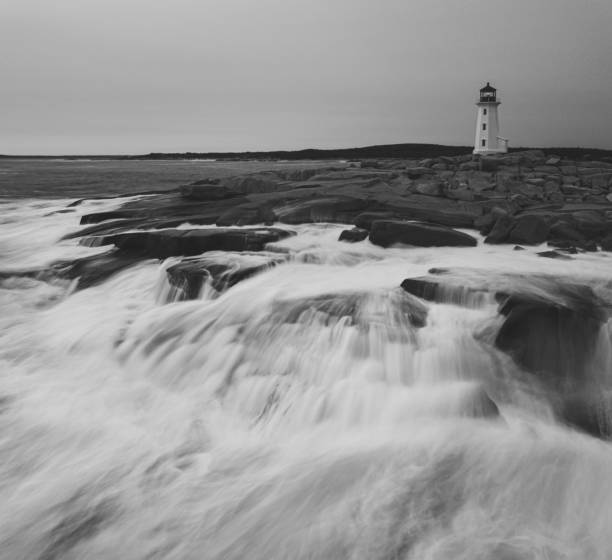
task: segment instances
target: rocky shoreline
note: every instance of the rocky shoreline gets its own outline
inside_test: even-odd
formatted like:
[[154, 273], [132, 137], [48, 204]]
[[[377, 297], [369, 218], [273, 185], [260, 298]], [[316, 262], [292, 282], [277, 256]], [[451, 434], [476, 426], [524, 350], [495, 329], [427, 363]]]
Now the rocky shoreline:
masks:
[[227, 227], [279, 223], [292, 224], [322, 222], [348, 223], [369, 231], [375, 220], [417, 220], [440, 226], [477, 229], [487, 237], [487, 243], [539, 244], [546, 241], [563, 249], [571, 248], [593, 250], [599, 245], [604, 250], [611, 248], [612, 200], [612, 163], [605, 161], [577, 161], [545, 156], [543, 152], [530, 151], [476, 159], [471, 155], [420, 160], [367, 160], [357, 163], [261, 172], [220, 179], [204, 179], [169, 192], [160, 193], [127, 203], [115, 211], [84, 215], [81, 224], [98, 224], [75, 233], [75, 237], [113, 234], [130, 229], [153, 229], [172, 228], [184, 223]]
[[[564, 258], [581, 251], [612, 250], [612, 163], [605, 161], [575, 161], [532, 150], [493, 157], [455, 156], [414, 160], [386, 159], [272, 170], [221, 178], [206, 178], [170, 191], [157, 192], [127, 202], [115, 210], [83, 215], [80, 223], [87, 226], [66, 236], [87, 245], [109, 245], [115, 248], [101, 256], [58, 268], [71, 278], [87, 269], [89, 280], [83, 285], [91, 285], [97, 274], [102, 279], [131, 260], [190, 256], [209, 251], [262, 251], [266, 243], [292, 233], [286, 229], [270, 228], [275, 224], [290, 225], [321, 222], [342, 223], [353, 226], [340, 234], [341, 241], [358, 242], [366, 239], [383, 247], [401, 244], [417, 246], [475, 246], [476, 238], [455, 228], [478, 230], [489, 244], [536, 245], [546, 242], [552, 250], [540, 252], [543, 257]], [[190, 230], [188, 224], [199, 227]], [[207, 230], [204, 225], [216, 226]]]

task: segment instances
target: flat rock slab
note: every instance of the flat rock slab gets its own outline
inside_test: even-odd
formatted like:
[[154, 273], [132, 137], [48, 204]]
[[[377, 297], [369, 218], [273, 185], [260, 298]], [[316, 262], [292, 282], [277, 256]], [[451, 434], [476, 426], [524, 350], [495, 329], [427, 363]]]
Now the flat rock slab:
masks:
[[294, 232], [277, 228], [212, 228], [208, 229], [180, 230], [176, 229], [153, 231], [143, 231], [131, 232], [85, 239], [84, 242], [94, 245], [102, 245], [113, 244], [122, 252], [149, 258], [165, 258], [173, 256], [191, 256], [201, 254], [208, 251], [262, 251], [268, 243], [278, 241], [294, 234]]
[[417, 222], [405, 222], [393, 220], [379, 220], [372, 223], [369, 239], [374, 244], [384, 247], [388, 247], [395, 244], [400, 244], [424, 247], [457, 246], [473, 247], [477, 245], [477, 239], [467, 234], [447, 227]]

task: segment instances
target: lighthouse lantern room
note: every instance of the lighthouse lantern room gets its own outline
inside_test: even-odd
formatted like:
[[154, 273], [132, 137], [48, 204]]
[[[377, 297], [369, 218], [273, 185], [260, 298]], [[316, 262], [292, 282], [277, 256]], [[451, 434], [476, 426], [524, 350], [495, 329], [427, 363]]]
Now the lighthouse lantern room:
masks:
[[476, 104], [478, 108], [475, 141], [473, 153], [482, 155], [500, 153], [507, 153], [508, 140], [499, 136], [498, 106], [502, 103], [497, 98], [497, 90], [487, 82], [486, 86], [480, 89], [480, 96], [479, 100]]

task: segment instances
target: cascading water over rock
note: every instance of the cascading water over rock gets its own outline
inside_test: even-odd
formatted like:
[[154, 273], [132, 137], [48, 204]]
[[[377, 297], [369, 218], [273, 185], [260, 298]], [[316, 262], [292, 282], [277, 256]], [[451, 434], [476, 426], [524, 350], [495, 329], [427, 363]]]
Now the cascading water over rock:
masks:
[[[18, 273], [107, 249], [80, 246], [72, 240], [53, 243], [73, 228], [73, 214], [50, 214], [68, 201], [3, 202], [0, 292], [0, 434], [0, 557], [7, 558], [241, 559], [245, 558], [446, 559], [609, 558], [609, 522], [612, 511], [612, 450], [606, 440], [606, 426], [611, 354], [609, 259], [601, 253], [576, 255], [572, 262], [540, 259], [536, 248], [514, 253], [511, 247], [379, 248], [366, 241], [350, 244], [337, 241], [343, 226], [324, 224], [290, 227], [297, 235], [280, 238], [258, 254], [208, 253], [191, 261], [143, 259], [96, 284], [77, 291], [72, 281]], [[573, 321], [581, 322], [585, 343], [572, 348], [563, 363], [534, 361], [530, 343], [542, 336], [554, 347], [575, 332]], [[181, 261], [203, 273], [202, 285], [188, 292], [176, 292]], [[110, 200], [98, 209], [114, 210]]]

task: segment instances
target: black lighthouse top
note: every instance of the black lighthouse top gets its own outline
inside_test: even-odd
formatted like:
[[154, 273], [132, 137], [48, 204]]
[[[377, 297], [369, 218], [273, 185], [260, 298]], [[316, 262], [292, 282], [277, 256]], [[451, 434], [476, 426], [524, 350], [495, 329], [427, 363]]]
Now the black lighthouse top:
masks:
[[480, 102], [496, 102], [496, 89], [491, 86], [489, 82], [487, 82], [486, 86], [480, 89]]

